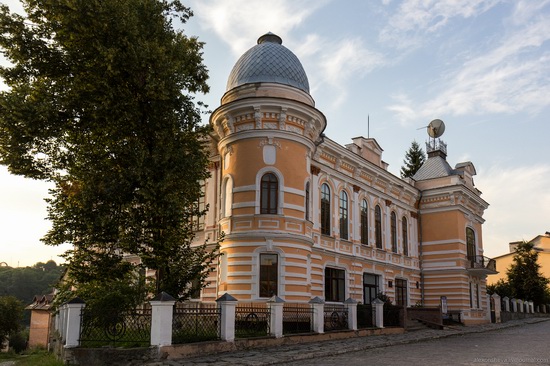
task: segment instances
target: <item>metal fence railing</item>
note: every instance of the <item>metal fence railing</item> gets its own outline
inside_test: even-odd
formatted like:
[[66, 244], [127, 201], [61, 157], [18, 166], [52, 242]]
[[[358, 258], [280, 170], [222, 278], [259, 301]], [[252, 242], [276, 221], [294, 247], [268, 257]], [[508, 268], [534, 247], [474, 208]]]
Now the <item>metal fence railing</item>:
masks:
[[236, 306], [235, 317], [235, 337], [240, 338], [246, 338], [266, 336], [270, 334], [270, 310], [265, 303], [240, 303]]
[[403, 321], [403, 307], [396, 305], [384, 304], [383, 311], [383, 322], [385, 327], [390, 326], [402, 326], [404, 322]]
[[216, 340], [220, 339], [220, 310], [216, 303], [176, 303], [174, 310], [172, 328], [172, 344], [190, 343], [203, 341]]
[[312, 307], [308, 304], [285, 303], [283, 307], [283, 334], [310, 333], [312, 332], [313, 315], [313, 311]]
[[81, 314], [81, 322], [79, 342], [81, 347], [99, 347], [106, 346], [131, 347], [148, 346], [150, 342], [151, 312], [151, 308], [149, 304], [145, 304], [135, 309], [122, 311], [117, 309], [101, 309], [83, 308]]
[[370, 328], [374, 327], [373, 316], [373, 308], [371, 304], [358, 304], [357, 307], [357, 325], [359, 329], [364, 328]]
[[325, 304], [324, 309], [324, 331], [344, 330], [348, 329], [348, 312], [347, 308], [343, 305]]

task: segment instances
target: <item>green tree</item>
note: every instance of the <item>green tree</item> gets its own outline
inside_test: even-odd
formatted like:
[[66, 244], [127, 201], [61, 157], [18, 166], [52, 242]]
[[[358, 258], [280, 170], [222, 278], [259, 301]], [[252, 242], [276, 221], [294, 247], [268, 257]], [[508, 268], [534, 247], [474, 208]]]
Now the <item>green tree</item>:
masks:
[[504, 280], [505, 279], [499, 279], [496, 284], [488, 285], [487, 288], [487, 293], [492, 295], [496, 293], [497, 294], [501, 297], [505, 297], [512, 298], [514, 297], [514, 291], [512, 287], [510, 286], [509, 282]]
[[23, 303], [16, 298], [12, 296], [0, 296], [0, 344], [8, 337], [17, 333], [21, 326], [21, 320], [23, 316], [23, 311], [24, 307]]
[[0, 160], [12, 173], [53, 182], [48, 214], [53, 226], [42, 240], [49, 245], [72, 243], [74, 247], [65, 253], [71, 283], [83, 289], [83, 284], [92, 284], [107, 291], [114, 281], [123, 280], [140, 269], [123, 258], [127, 253], [140, 259], [140, 265], [156, 271], [156, 289], [183, 298], [191, 282], [198, 279], [203, 284], [209, 270], [209, 264], [217, 255], [217, 245], [193, 247], [192, 219], [206, 212], [197, 203], [201, 193], [201, 184], [208, 176], [208, 152], [204, 144], [210, 128], [199, 123], [203, 104], [195, 102], [191, 94], [208, 92], [207, 69], [202, 63], [202, 43], [173, 28], [174, 19], [185, 23], [193, 13], [178, 0], [23, 0], [26, 16], [11, 14], [5, 5], [0, 6], [0, 47], [13, 66], [0, 68], [0, 75], [11, 89], [0, 94]]
[[401, 171], [400, 172], [401, 178], [413, 177], [414, 175], [420, 168], [426, 160], [426, 156], [424, 152], [420, 146], [416, 141], [413, 141], [408, 151], [406, 151], [404, 162], [405, 165], [401, 167]]
[[512, 265], [507, 271], [508, 284], [513, 291], [513, 295], [515, 298], [532, 301], [537, 304], [546, 303], [550, 300], [548, 284], [550, 283], [550, 279], [543, 276], [540, 272], [540, 264], [537, 262], [538, 258], [538, 253], [534, 248], [534, 243], [522, 242], [517, 246]]

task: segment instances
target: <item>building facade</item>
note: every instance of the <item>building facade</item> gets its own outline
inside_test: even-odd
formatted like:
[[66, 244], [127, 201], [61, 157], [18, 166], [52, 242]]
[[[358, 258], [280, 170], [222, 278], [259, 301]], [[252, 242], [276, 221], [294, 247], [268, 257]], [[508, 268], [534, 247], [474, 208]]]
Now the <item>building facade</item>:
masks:
[[[540, 264], [540, 273], [545, 277], [550, 278], [550, 232], [547, 231], [545, 234], [536, 236], [528, 242], [534, 244], [534, 248], [538, 253], [538, 258], [537, 263]], [[487, 281], [488, 285], [496, 284], [501, 279], [506, 280], [507, 278], [506, 272], [513, 263], [514, 256], [517, 246], [522, 241], [518, 241], [509, 243], [509, 253], [504, 254], [496, 257], [494, 259], [496, 263], [496, 269], [499, 273], [488, 276]]]
[[257, 44], [240, 57], [232, 70], [220, 105], [211, 115], [211, 176], [205, 183], [204, 203], [209, 205], [208, 215], [200, 222], [196, 243], [213, 241], [221, 231], [226, 235], [221, 247], [222, 254], [201, 294], [201, 300], [211, 301], [227, 292], [241, 301], [262, 301], [276, 295], [288, 302], [306, 302], [317, 296], [328, 302], [342, 302], [349, 298], [368, 304], [380, 293], [387, 294], [395, 304], [437, 306], [445, 295], [449, 309], [460, 312], [465, 323], [485, 322], [487, 318], [486, 275], [491, 271], [479, 260], [483, 257], [482, 236], [483, 212], [488, 206], [472, 183], [475, 169], [471, 163], [458, 164], [453, 170], [446, 161], [446, 146], [439, 140], [430, 142], [429, 158], [414, 178], [404, 180], [390, 173], [382, 157], [382, 149], [374, 138], [355, 137], [347, 146], [338, 145], [323, 134], [328, 122], [310, 95], [307, 76], [298, 58], [283, 45], [280, 37], [270, 33], [260, 37]]

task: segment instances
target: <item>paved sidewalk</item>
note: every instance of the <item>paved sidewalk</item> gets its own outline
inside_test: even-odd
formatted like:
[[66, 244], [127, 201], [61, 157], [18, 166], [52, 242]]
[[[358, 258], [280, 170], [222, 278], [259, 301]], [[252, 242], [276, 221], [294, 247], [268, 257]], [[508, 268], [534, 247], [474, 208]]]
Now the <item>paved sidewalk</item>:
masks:
[[390, 335], [379, 335], [302, 344], [287, 345], [283, 346], [243, 351], [231, 352], [177, 360], [165, 360], [161, 362], [153, 362], [145, 365], [149, 366], [174, 366], [189, 365], [198, 366], [205, 365], [228, 366], [245, 365], [254, 366], [283, 364], [288, 362], [325, 357], [363, 350], [424, 341], [434, 339], [456, 336], [465, 334], [487, 332], [501, 329], [546, 321], [550, 321], [550, 318], [530, 318], [495, 324], [486, 324], [466, 327], [460, 326], [453, 326], [443, 330], [437, 330], [429, 329]]

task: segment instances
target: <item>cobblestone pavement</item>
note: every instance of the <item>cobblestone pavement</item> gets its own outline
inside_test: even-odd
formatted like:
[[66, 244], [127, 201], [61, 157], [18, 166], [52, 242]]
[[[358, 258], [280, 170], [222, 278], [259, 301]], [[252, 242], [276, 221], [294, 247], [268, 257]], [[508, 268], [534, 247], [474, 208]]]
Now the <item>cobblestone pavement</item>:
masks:
[[455, 326], [442, 330], [425, 329], [401, 334], [370, 336], [303, 344], [297, 344], [266, 348], [209, 355], [179, 360], [165, 360], [161, 362], [148, 363], [147, 366], [204, 366], [208, 365], [233, 366], [237, 365], [252, 366], [284, 364], [302, 360], [319, 359], [354, 352], [390, 346], [406, 344], [462, 335], [486, 332], [524, 325], [548, 321], [550, 318], [531, 318], [529, 319], [515, 320], [504, 323], [494, 324], [486, 324], [466, 327], [460, 326]]

